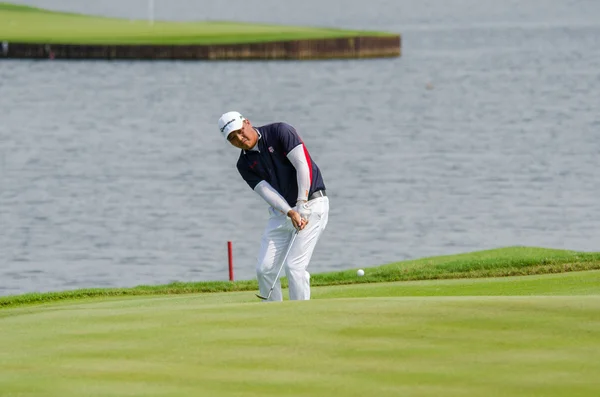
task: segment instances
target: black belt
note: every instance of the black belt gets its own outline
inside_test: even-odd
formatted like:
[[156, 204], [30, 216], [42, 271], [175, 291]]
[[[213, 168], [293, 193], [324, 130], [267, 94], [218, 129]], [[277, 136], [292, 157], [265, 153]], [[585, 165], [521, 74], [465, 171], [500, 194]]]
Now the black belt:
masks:
[[324, 190], [319, 190], [310, 195], [308, 199], [309, 201], [315, 199], [315, 198], [324, 197], [326, 196], [326, 191]]

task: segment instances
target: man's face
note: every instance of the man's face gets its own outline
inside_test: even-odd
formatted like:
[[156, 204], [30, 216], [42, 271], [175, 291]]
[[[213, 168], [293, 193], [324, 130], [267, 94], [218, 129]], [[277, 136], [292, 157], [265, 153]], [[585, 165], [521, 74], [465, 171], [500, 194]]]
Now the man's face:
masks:
[[252, 127], [248, 120], [244, 120], [242, 128], [238, 130], [232, 132], [228, 135], [227, 140], [234, 146], [240, 149], [246, 150], [250, 150], [256, 145], [258, 138], [258, 134]]

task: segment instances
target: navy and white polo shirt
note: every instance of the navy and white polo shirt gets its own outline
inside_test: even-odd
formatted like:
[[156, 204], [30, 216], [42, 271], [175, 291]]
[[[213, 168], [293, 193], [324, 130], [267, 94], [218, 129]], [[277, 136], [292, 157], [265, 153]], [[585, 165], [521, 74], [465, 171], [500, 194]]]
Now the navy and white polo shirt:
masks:
[[[261, 133], [258, 142], [258, 151], [251, 150], [247, 151], [242, 150], [237, 163], [237, 169], [242, 177], [253, 190], [263, 179], [269, 183], [287, 202], [291, 207], [295, 206], [298, 195], [298, 186], [296, 170], [287, 157], [288, 153], [303, 142], [296, 131], [291, 125], [284, 123], [274, 123], [255, 128]], [[325, 187], [320, 170], [317, 165], [311, 158], [305, 145], [304, 150], [309, 169], [311, 182], [308, 197], [316, 191], [325, 189]]]

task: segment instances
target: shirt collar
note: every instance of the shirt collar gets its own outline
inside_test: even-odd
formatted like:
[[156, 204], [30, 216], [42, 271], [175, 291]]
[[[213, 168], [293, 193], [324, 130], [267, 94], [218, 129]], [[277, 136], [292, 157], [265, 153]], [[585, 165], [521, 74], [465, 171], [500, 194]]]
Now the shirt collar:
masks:
[[[258, 135], [258, 139], [256, 145], [251, 149], [249, 151], [257, 151], [260, 152], [259, 147], [258, 148], [260, 139], [261, 141], [262, 135], [258, 129], [253, 127], [255, 131], [256, 131]], [[247, 154], [248, 151], [247, 151], [245, 150], [244, 149], [244, 154]]]

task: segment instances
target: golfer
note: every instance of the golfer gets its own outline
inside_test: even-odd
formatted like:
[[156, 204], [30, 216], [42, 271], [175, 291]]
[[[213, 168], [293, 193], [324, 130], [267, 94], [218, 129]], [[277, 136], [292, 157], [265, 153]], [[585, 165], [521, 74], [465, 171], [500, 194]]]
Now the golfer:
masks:
[[[236, 168], [247, 183], [269, 206], [269, 219], [263, 234], [257, 265], [257, 277], [261, 296], [266, 296], [270, 290], [294, 232], [299, 231], [286, 260], [285, 269], [288, 279], [290, 300], [310, 300], [310, 275], [307, 270], [314, 249], [328, 222], [329, 202], [320, 170], [313, 160], [299, 135], [291, 125], [281, 122], [253, 127], [250, 121], [237, 112], [231, 111], [222, 115], [218, 122], [218, 127], [224, 138], [241, 151]], [[279, 280], [278, 279], [269, 299], [271, 301], [281, 301], [283, 297]]]

